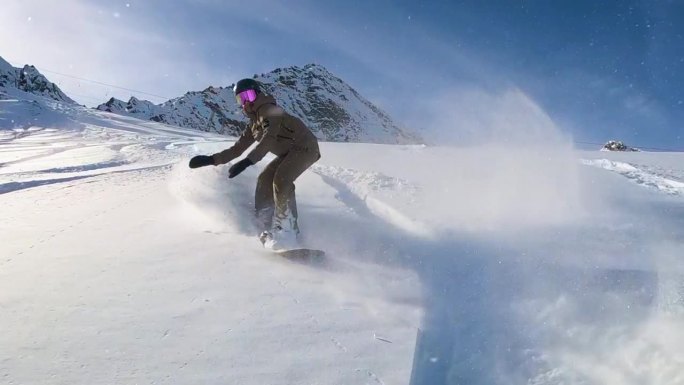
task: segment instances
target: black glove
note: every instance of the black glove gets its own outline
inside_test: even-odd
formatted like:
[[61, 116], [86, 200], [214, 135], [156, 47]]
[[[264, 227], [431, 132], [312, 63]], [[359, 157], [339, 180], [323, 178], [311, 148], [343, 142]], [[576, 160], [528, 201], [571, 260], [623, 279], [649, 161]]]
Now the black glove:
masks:
[[191, 159], [189, 163], [189, 167], [194, 169], [195, 168], [207, 166], [211, 165], [215, 165], [214, 160], [212, 156], [201, 155], [197, 155]]
[[244, 158], [230, 167], [229, 172], [229, 178], [232, 178], [236, 176], [242, 172], [248, 167], [254, 164], [252, 162], [249, 158]]

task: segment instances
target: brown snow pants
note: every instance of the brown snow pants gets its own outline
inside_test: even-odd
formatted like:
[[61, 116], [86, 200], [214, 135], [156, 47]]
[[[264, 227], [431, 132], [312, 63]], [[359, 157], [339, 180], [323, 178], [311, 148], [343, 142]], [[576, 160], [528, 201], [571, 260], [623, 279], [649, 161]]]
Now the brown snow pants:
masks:
[[271, 230], [274, 218], [279, 221], [287, 217], [289, 209], [295, 224], [298, 217], [294, 182], [300, 175], [320, 158], [318, 151], [291, 151], [284, 156], [276, 158], [267, 165], [258, 177], [255, 195], [255, 209], [259, 225], [263, 226], [261, 230]]

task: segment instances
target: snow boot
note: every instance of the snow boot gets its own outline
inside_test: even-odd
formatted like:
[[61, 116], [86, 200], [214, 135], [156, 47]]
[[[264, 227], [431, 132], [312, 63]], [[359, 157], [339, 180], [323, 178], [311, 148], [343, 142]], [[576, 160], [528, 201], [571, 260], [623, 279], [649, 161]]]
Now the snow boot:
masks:
[[299, 247], [299, 230], [296, 218], [288, 213], [287, 217], [282, 219], [274, 217], [273, 226], [270, 231], [264, 231], [260, 234], [259, 238], [265, 248], [273, 250], [287, 250], [297, 248]]

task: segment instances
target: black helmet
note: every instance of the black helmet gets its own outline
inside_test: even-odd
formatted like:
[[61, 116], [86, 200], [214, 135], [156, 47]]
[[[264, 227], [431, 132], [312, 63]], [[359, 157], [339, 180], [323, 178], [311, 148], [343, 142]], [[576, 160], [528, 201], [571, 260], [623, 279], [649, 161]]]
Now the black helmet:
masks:
[[257, 94], [261, 93], [261, 88], [258, 82], [254, 80], [249, 78], [239, 80], [234, 87], [234, 94], [236, 95], [243, 91], [250, 90], [254, 90]]

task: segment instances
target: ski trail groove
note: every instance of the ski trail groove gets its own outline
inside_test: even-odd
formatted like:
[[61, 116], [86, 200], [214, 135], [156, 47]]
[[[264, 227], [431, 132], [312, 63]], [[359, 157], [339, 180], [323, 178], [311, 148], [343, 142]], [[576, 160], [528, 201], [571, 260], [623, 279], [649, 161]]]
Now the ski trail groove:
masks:
[[176, 162], [163, 163], [165, 164], [146, 166], [142, 166], [134, 168], [121, 170], [107, 171], [84, 175], [80, 175], [62, 178], [53, 178], [41, 179], [18, 182], [9, 182], [0, 184], [0, 195], [47, 185], [62, 183], [84, 179], [92, 178], [104, 175], [122, 173], [126, 173], [138, 171], [145, 171], [169, 167]]
[[407, 181], [379, 173], [371, 173], [350, 169], [319, 165], [314, 165], [312, 169], [324, 182], [337, 191], [336, 199], [357, 214], [367, 219], [374, 220], [380, 223], [384, 221], [408, 232], [423, 237], [429, 237], [432, 233], [427, 225], [412, 218], [381, 198], [376, 195], [386, 192], [411, 196], [417, 192], [418, 188]]
[[[316, 325], [318, 331], [320, 332], [321, 323], [318, 319], [312, 312], [308, 310], [308, 306], [302, 305], [300, 300], [291, 294], [289, 290], [287, 290], [287, 281], [281, 280], [277, 280], [278, 283], [284, 295], [289, 297], [296, 303], [303, 313], [305, 313], [312, 323]], [[349, 355], [349, 348], [334, 336], [329, 336], [330, 341], [340, 352], [340, 354]], [[356, 372], [364, 372], [378, 384], [384, 385], [384, 382], [373, 372], [369, 369], [356, 369]], [[274, 273], [270, 273], [272, 277]], [[354, 358], [358, 358], [357, 354]]]
[[[39, 245], [43, 245], [54, 239], [59, 235], [61, 235], [68, 231], [73, 229], [86, 223], [95, 221], [103, 215], [113, 212], [127, 206], [143, 197], [147, 197], [157, 191], [153, 188], [149, 188], [148, 191], [143, 194], [134, 196], [130, 199], [116, 205], [108, 207], [97, 212], [86, 219], [81, 219], [80, 221], [68, 223], [68, 226], [61, 227], [39, 238], [27, 248], [32, 249]], [[23, 255], [26, 250], [19, 250], [16, 255]]]
[[1, 163], [0, 162], [0, 167], [9, 166], [9, 165], [18, 164], [47, 157], [59, 154], [68, 151], [84, 147], [86, 146], [82, 144], [77, 144], [79, 145], [67, 146], [57, 149], [51, 150], [45, 153], [31, 156]]
[[377, 384], [381, 385], [385, 385], [385, 384], [375, 373], [370, 370], [366, 369], [358, 369], [355, 371], [360, 372], [361, 372], [365, 374], [370, 378]]
[[581, 159], [580, 162], [585, 165], [599, 168], [614, 172], [623, 176], [634, 183], [641, 186], [675, 196], [684, 196], [684, 182], [677, 180], [678, 175], [672, 175], [654, 167], [636, 165], [624, 162], [614, 161], [606, 159]]
[[336, 339], [334, 337], [330, 337], [331, 342], [340, 350], [345, 353], [348, 353], [348, 349], [341, 343]]

